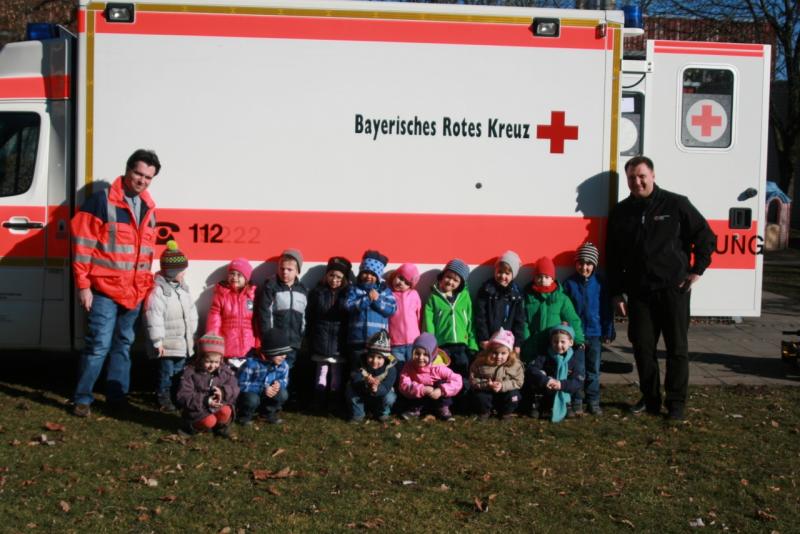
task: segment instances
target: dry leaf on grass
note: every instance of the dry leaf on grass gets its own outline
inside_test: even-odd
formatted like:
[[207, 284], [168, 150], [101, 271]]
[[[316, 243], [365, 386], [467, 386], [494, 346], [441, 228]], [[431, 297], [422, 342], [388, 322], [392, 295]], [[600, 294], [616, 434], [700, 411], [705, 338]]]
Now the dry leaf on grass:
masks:
[[356, 523], [350, 523], [346, 524], [346, 527], [352, 529], [358, 528], [365, 529], [370, 529], [379, 528], [384, 525], [384, 520], [381, 518], [372, 518]]
[[282, 448], [278, 448], [272, 453], [271, 457], [274, 458], [286, 452], [286, 450]]
[[490, 503], [491, 505], [498, 495], [494, 494], [491, 494], [484, 500], [478, 497], [475, 497], [473, 502], [477, 511], [484, 513], [489, 511]]
[[280, 496], [283, 494], [274, 486], [268, 486], [266, 490], [268, 493], [274, 496]]
[[623, 524], [633, 529], [635, 529], [636, 528], [633, 522], [627, 519], [623, 518], [618, 518], [612, 515], [609, 515], [609, 518], [613, 521], [618, 523]]
[[167, 434], [169, 435], [162, 436], [157, 440], [160, 442], [168, 442], [184, 444], [187, 442], [187, 439], [182, 436], [178, 434]]
[[161, 497], [160, 496], [160, 500], [164, 502], [173, 502], [177, 500], [177, 496], [173, 495], [165, 495]]
[[58, 503], [60, 508], [63, 512], [67, 513], [69, 512], [71, 508], [68, 502], [62, 500]]
[[288, 467], [284, 467], [284, 468], [280, 470], [275, 472], [268, 470], [260, 470], [256, 469], [252, 470], [252, 476], [254, 480], [280, 479], [294, 477], [298, 476], [297, 472]]
[[763, 521], [773, 521], [777, 520], [777, 516], [771, 513], [770, 513], [769, 509], [763, 510], [759, 509], [756, 513], [757, 518]]
[[47, 421], [43, 425], [44, 429], [48, 430], [49, 431], [56, 431], [61, 432], [65, 431], [65, 426], [61, 424]]
[[158, 482], [156, 479], [147, 477], [145, 476], [141, 476], [138, 480], [149, 487], [156, 487], [158, 486]]

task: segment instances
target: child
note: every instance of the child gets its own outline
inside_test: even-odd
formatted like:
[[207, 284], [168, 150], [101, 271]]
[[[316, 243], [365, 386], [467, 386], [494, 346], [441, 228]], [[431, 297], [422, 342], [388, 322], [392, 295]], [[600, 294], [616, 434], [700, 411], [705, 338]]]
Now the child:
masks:
[[400, 376], [398, 391], [403, 395], [406, 408], [401, 416], [406, 421], [420, 416], [423, 407], [434, 413], [441, 419], [445, 421], [454, 421], [450, 408], [452, 404], [452, 398], [460, 392], [463, 384], [461, 376], [452, 370], [448, 366], [450, 360], [446, 352], [438, 348], [435, 336], [429, 333], [423, 333], [413, 342], [411, 362], [403, 367]]
[[[549, 329], [563, 323], [569, 324], [574, 332], [573, 338], [576, 345], [573, 363], [581, 370], [580, 374], [584, 375], [584, 352], [583, 348], [584, 338], [581, 322], [575, 311], [571, 301], [564, 293], [555, 278], [555, 267], [551, 258], [543, 257], [536, 262], [534, 280], [532, 285], [525, 298], [526, 318], [525, 341], [522, 347], [522, 358], [524, 362], [531, 362], [539, 355], [545, 353], [549, 344]], [[574, 409], [570, 405], [569, 410], [571, 417]], [[532, 400], [526, 396], [527, 400]]]
[[159, 407], [162, 412], [172, 412], [176, 409], [172, 401], [173, 384], [184, 367], [186, 358], [193, 356], [194, 342], [198, 324], [198, 315], [196, 306], [188, 287], [183, 280], [188, 264], [188, 259], [178, 248], [177, 242], [170, 240], [160, 258], [160, 270], [154, 277], [155, 284], [145, 303], [145, 316], [148, 335], [154, 356], [158, 358], [159, 368], [156, 395]]
[[439, 275], [424, 309], [423, 330], [435, 335], [437, 342], [442, 349], [446, 351], [452, 361], [451, 368], [461, 376], [466, 389], [469, 377], [470, 351], [477, 351], [478, 347], [476, 343], [472, 326], [472, 302], [466, 284], [469, 273], [469, 267], [460, 259], [454, 259], [447, 263]]
[[298, 349], [300, 348], [305, 328], [305, 311], [307, 303], [307, 289], [299, 279], [299, 275], [303, 265], [303, 257], [299, 250], [293, 249], [287, 249], [282, 252], [278, 262], [278, 268], [276, 276], [265, 281], [260, 294], [259, 308], [259, 324], [262, 333], [274, 327], [283, 330], [286, 334], [290, 347], [286, 355], [287, 366], [291, 369], [294, 365]]
[[396, 269], [389, 278], [389, 284], [397, 304], [397, 310], [389, 319], [389, 332], [391, 340], [392, 353], [401, 365], [410, 358], [412, 343], [420, 334], [421, 299], [415, 288], [419, 278], [419, 271], [416, 265], [406, 262]]
[[[611, 301], [606, 291], [605, 283], [601, 280], [596, 272], [600, 252], [592, 243], [586, 242], [575, 253], [575, 273], [564, 282], [564, 293], [569, 296], [582, 323], [585, 339], [585, 372], [586, 376], [585, 393], [589, 413], [600, 416], [602, 412], [600, 404], [600, 372], [602, 344], [615, 340], [615, 332]], [[584, 390], [580, 390], [573, 400], [573, 409], [577, 412], [582, 411]]]
[[316, 363], [315, 380], [315, 406], [320, 412], [327, 403], [326, 398], [328, 391], [333, 397], [341, 390], [342, 365], [345, 361], [343, 355], [345, 327], [347, 318], [344, 302], [352, 272], [351, 263], [344, 257], [333, 257], [328, 260], [325, 277], [311, 290], [306, 311], [306, 318], [308, 333], [307, 339], [311, 350], [312, 361]]
[[580, 373], [574, 358], [572, 349], [575, 332], [569, 325], [558, 325], [550, 329], [550, 345], [545, 355], [539, 355], [533, 363], [528, 366], [528, 378], [531, 382], [535, 395], [542, 400], [535, 402], [531, 411], [531, 417], [537, 417], [541, 415], [546, 418], [550, 418], [552, 422], [558, 422], [564, 419], [571, 401], [571, 396], [579, 391], [583, 386], [584, 377]]
[[[524, 337], [525, 319], [524, 296], [519, 286], [514, 280], [519, 272], [520, 258], [514, 251], [509, 250], [499, 257], [494, 267], [494, 277], [485, 282], [478, 292], [476, 299], [474, 313], [474, 325], [476, 340], [482, 349], [486, 349], [488, 345], [490, 336], [501, 328], [510, 331], [518, 344]], [[519, 346], [513, 348], [519, 353]]]
[[352, 368], [359, 367], [366, 342], [374, 333], [388, 329], [388, 319], [396, 312], [397, 304], [392, 292], [381, 280], [388, 258], [377, 251], [367, 250], [363, 255], [356, 283], [348, 288], [345, 306], [349, 314], [349, 320], [347, 340], [350, 356], [350, 363]]
[[488, 341], [486, 349], [480, 353], [470, 367], [470, 379], [471, 387], [470, 391], [478, 417], [483, 420], [488, 419], [493, 407], [496, 411], [499, 417], [504, 420], [510, 418], [519, 403], [521, 390], [524, 380], [524, 370], [517, 357], [514, 335], [510, 332], [501, 328]]
[[221, 335], [225, 340], [225, 362], [235, 370], [240, 367], [251, 350], [258, 347], [260, 343], [254, 321], [254, 305], [256, 290], [256, 285], [250, 283], [252, 268], [247, 258], [236, 258], [228, 264], [226, 279], [215, 285], [212, 300], [206, 321], [206, 332], [215, 332]]
[[396, 398], [393, 388], [397, 377], [397, 372], [395, 367], [396, 361], [391, 353], [391, 346], [388, 333], [383, 330], [371, 337], [366, 346], [367, 350], [361, 367], [352, 372], [350, 382], [347, 388], [347, 397], [350, 408], [351, 422], [358, 423], [363, 421], [365, 416], [365, 407], [375, 412], [378, 420], [386, 423], [390, 418], [390, 413]]
[[240, 370], [239, 377], [239, 387], [241, 391], [238, 423], [245, 425], [251, 424], [258, 409], [269, 424], [277, 425], [283, 422], [279, 415], [280, 410], [288, 398], [289, 367], [287, 361], [287, 355], [292, 349], [289, 344], [288, 337], [283, 330], [276, 328], [270, 328], [263, 336], [259, 352], [249, 356]]
[[200, 353], [184, 370], [177, 395], [178, 404], [183, 410], [183, 417], [186, 422], [185, 433], [194, 434], [200, 431], [212, 431], [219, 436], [228, 437], [235, 402], [239, 393], [239, 388], [233, 372], [230, 367], [221, 364], [224, 352], [224, 339], [212, 333], [207, 333], [198, 342]]

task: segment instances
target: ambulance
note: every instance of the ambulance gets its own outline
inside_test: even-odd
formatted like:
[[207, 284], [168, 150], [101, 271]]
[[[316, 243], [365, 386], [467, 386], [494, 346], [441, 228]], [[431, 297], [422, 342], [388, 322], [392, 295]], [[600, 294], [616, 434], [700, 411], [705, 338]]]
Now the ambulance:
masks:
[[[637, 30], [625, 27], [623, 12], [377, 2], [234, 0], [160, 0], [123, 3], [79, 1], [77, 36], [52, 26], [33, 27], [29, 39], [3, 47], [0, 57], [0, 347], [69, 350], [81, 345], [84, 331], [71, 272], [69, 219], [87, 196], [123, 174], [126, 158], [137, 148], [154, 148], [164, 165], [149, 189], [157, 204], [158, 244], [174, 238], [191, 261], [187, 277], [202, 313], [229, 260], [244, 255], [254, 264], [256, 283], [275, 271], [274, 260], [284, 247], [299, 248], [305, 256], [303, 281], [315, 284], [329, 256], [344, 255], [357, 264], [365, 248], [380, 249], [393, 264], [416, 262], [424, 273], [423, 293], [445, 261], [458, 256], [475, 268], [469, 282], [472, 289], [489, 276], [494, 259], [508, 248], [517, 251], [528, 266], [544, 255], [554, 258], [562, 277], [571, 271], [574, 249], [588, 239], [603, 249], [608, 209], [628, 194], [622, 166], [630, 156], [642, 153], [654, 158], [657, 185], [688, 196], [718, 235], [717, 255], [693, 293], [693, 315], [756, 316], [760, 313], [768, 104], [771, 51], [769, 45], [649, 41], [644, 52], [632, 57], [625, 49], [626, 37]], [[530, 269], [523, 269], [520, 283], [530, 280]]]

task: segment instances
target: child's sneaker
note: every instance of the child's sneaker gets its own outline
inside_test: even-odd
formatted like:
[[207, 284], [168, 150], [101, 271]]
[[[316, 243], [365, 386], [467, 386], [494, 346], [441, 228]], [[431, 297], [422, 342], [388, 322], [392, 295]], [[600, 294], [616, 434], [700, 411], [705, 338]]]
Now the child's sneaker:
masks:
[[359, 424], [364, 422], [364, 416], [353, 416], [349, 419], [349, 423], [354, 424]]
[[226, 424], [224, 425], [219, 425], [213, 428], [212, 433], [220, 438], [230, 439], [231, 435], [231, 431], [230, 424]]
[[541, 414], [540, 413], [537, 405], [536, 404], [532, 404], [529, 413], [529, 417], [533, 418], [534, 419], [539, 419]]
[[406, 411], [401, 414], [401, 418], [406, 421], [419, 418], [421, 414], [421, 408], [417, 407], [419, 408], [414, 408]]
[[581, 404], [576, 404], [572, 406], [573, 412], [573, 416], [576, 417], [581, 417], [585, 415], [583, 403], [579, 403]]
[[86, 418], [90, 416], [91, 412], [90, 405], [85, 403], [76, 403], [72, 409], [72, 414], [78, 417]]
[[588, 412], [592, 415], [596, 416], [600, 416], [603, 415], [603, 410], [601, 407], [599, 402], [595, 403], [590, 403], [588, 406]]
[[575, 410], [572, 405], [568, 405], [566, 409], [566, 417], [567, 419], [571, 419], [576, 417], [576, 413]]
[[391, 421], [391, 415], [387, 414], [383, 414], [377, 417], [377, 421], [381, 422], [382, 423], [386, 423], [390, 421]]
[[480, 421], [488, 421], [489, 417], [490, 419], [490, 413], [488, 412], [484, 412], [486, 413], [480, 413], [477, 415], [477, 419]]
[[267, 423], [271, 425], [281, 425], [283, 422], [283, 420], [276, 411], [275, 413], [271, 413], [267, 414], [265, 418]]
[[159, 411], [163, 413], [172, 413], [178, 410], [177, 409], [170, 398], [169, 394], [161, 395], [161, 394], [157, 396], [157, 400], [159, 407]]
[[191, 424], [187, 422], [178, 429], [177, 433], [180, 437], [185, 438], [190, 438], [197, 434], [198, 432]]
[[451, 412], [449, 407], [443, 405], [438, 412], [438, 417], [443, 421], [450, 422], [455, 420]]

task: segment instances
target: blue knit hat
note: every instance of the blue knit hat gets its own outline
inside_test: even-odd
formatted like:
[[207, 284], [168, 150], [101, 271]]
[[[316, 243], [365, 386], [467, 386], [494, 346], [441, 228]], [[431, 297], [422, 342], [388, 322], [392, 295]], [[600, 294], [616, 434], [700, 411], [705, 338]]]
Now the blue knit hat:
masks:
[[574, 330], [571, 326], [567, 325], [560, 324], [551, 328], [549, 332], [550, 337], [557, 333], [567, 333], [573, 341], [575, 338], [575, 334]]
[[388, 263], [388, 259], [386, 256], [375, 250], [367, 250], [363, 255], [360, 267], [359, 274], [363, 272], [368, 272], [374, 274], [379, 279], [381, 279], [384, 271]]
[[469, 275], [469, 268], [466, 263], [462, 260], [458, 258], [454, 258], [447, 263], [444, 268], [442, 272], [449, 270], [453, 272], [458, 275], [461, 279], [463, 284], [465, 284]]

